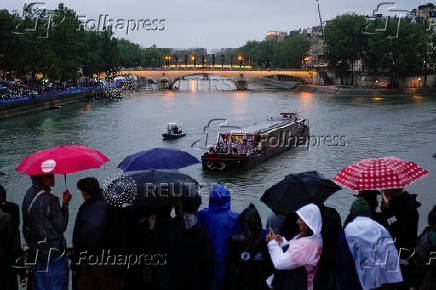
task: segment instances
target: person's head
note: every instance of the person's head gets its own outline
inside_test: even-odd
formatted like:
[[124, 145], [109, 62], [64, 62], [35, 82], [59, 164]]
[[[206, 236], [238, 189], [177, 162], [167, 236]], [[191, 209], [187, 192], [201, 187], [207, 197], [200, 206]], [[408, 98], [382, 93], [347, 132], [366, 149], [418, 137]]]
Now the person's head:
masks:
[[393, 198], [391, 197], [400, 196], [403, 194], [404, 194], [403, 188], [395, 188], [393, 189], [384, 189], [383, 191], [384, 195], [387, 199], [389, 201]]
[[306, 205], [297, 210], [298, 219], [297, 220], [297, 224], [299, 228], [300, 232], [300, 236], [306, 236], [317, 235], [321, 233], [322, 223], [322, 219], [321, 214], [319, 208], [315, 204], [311, 203], [311, 204]]
[[40, 175], [35, 175], [31, 176], [32, 181], [35, 185], [35, 183], [39, 183], [39, 184], [49, 188], [49, 187], [53, 187], [55, 184], [55, 178], [53, 174], [44, 174]]
[[369, 208], [368, 202], [362, 197], [358, 197], [352, 204], [350, 210], [350, 215], [352, 216], [352, 220], [353, 219], [358, 216], [363, 216], [370, 217], [371, 215], [370, 206]]
[[218, 184], [213, 187], [210, 193], [209, 203], [209, 207], [215, 209], [224, 209], [229, 210], [230, 208], [230, 200], [231, 200], [230, 196], [230, 192], [224, 185]]
[[183, 212], [183, 213], [188, 214], [195, 214], [198, 210], [198, 209], [201, 204], [201, 197], [198, 193], [192, 196], [182, 196], [181, 200], [181, 204]]
[[313, 235], [313, 232], [303, 220], [299, 217], [298, 218], [296, 222], [298, 226], [299, 230], [300, 237], [301, 236], [309, 236]]
[[242, 211], [238, 218], [238, 222], [242, 229], [245, 236], [248, 240], [250, 240], [260, 235], [261, 235], [262, 229], [262, 225], [260, 216], [254, 204], [250, 203], [250, 205]]
[[93, 177], [90, 177], [79, 180], [77, 183], [77, 187], [82, 193], [84, 199], [86, 200], [90, 198], [94, 198], [102, 196], [101, 195], [101, 189], [100, 187], [97, 179]]
[[436, 204], [431, 211], [428, 216], [428, 220], [429, 226], [434, 227], [432, 228], [436, 228]]
[[369, 206], [371, 210], [375, 210], [376, 209], [378, 205], [377, 196], [381, 194], [380, 191], [376, 190], [365, 190], [363, 191], [359, 191], [358, 195], [359, 197], [363, 197], [368, 203]]

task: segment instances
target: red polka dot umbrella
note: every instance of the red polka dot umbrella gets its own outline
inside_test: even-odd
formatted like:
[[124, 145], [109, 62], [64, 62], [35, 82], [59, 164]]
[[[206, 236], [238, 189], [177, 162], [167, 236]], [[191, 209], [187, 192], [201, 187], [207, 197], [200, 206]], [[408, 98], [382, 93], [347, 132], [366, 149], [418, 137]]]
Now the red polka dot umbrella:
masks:
[[342, 170], [333, 180], [337, 183], [345, 186], [353, 190], [359, 191], [366, 190], [378, 190], [398, 188], [402, 188], [413, 183], [428, 174], [427, 170], [420, 167], [416, 163], [401, 160], [396, 157], [381, 157], [383, 158], [365, 159]]

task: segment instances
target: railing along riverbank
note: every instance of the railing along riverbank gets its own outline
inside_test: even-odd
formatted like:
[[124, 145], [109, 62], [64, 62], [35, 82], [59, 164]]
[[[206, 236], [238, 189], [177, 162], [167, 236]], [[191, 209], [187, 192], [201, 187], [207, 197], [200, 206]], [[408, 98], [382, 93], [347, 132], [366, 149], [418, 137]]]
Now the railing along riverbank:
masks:
[[110, 98], [118, 98], [122, 97], [122, 91], [132, 88], [132, 86], [123, 82], [116, 82], [106, 85], [84, 87], [61, 91], [52, 92], [30, 96], [16, 98], [16, 100], [12, 99], [2, 100], [0, 103], [0, 119], [8, 118], [44, 110], [48, 110], [54, 104], [62, 106], [81, 101], [87, 101], [95, 99]]

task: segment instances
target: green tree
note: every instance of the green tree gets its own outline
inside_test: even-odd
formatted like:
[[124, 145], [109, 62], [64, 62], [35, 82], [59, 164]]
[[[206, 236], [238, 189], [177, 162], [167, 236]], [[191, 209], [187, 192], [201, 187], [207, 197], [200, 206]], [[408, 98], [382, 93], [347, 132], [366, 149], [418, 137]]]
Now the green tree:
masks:
[[[329, 66], [334, 68], [341, 78], [341, 84], [343, 84], [343, 78], [349, 71], [353, 63], [362, 57], [367, 43], [367, 37], [363, 32], [365, 25], [365, 20], [364, 16], [353, 14], [344, 14], [337, 17], [327, 24], [324, 30], [324, 40], [326, 45], [325, 52], [325, 56], [329, 64]], [[352, 82], [354, 81], [352, 77]]]
[[400, 26], [398, 29], [398, 21], [389, 21], [386, 31], [382, 32], [374, 33], [369, 36], [367, 49], [365, 57], [366, 66], [370, 70], [377, 72], [387, 72], [390, 76], [390, 87], [398, 86], [398, 80], [404, 80], [404, 78], [422, 73], [424, 66], [424, 60], [429, 59], [428, 53], [432, 51], [429, 47], [429, 37], [426, 33], [424, 25], [412, 23], [407, 19], [403, 18], [400, 20]]
[[308, 38], [301, 35], [297, 35], [289, 38], [286, 38], [278, 43], [278, 59], [279, 67], [286, 68], [301, 68], [302, 61], [308, 54], [311, 44], [310, 40]]

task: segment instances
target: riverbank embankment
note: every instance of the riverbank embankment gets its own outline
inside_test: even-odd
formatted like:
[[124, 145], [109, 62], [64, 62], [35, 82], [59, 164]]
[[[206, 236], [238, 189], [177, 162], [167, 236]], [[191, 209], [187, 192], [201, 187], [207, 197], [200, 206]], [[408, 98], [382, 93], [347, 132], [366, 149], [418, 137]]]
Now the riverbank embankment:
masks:
[[108, 93], [106, 88], [97, 88], [95, 89], [71, 93], [56, 94], [42, 98], [34, 98], [27, 100], [2, 104], [0, 104], [0, 120], [8, 118], [22, 115], [26, 114], [50, 109], [54, 104], [60, 106], [64, 106], [81, 101], [84, 101], [96, 98], [102, 98]]
[[426, 88], [407, 88], [399, 89], [377, 88], [362, 88], [352, 87], [330, 86], [323, 86], [304, 84], [299, 84], [295, 87], [295, 91], [307, 92], [325, 94], [333, 94], [339, 96], [374, 96], [372, 97], [381, 96], [410, 96], [419, 95], [432, 96], [436, 96], [436, 87]]

